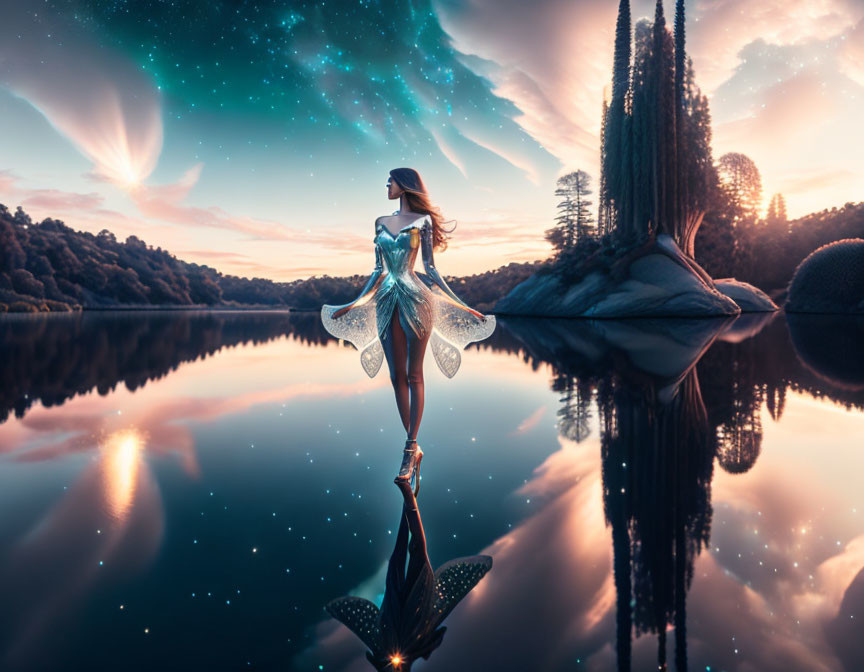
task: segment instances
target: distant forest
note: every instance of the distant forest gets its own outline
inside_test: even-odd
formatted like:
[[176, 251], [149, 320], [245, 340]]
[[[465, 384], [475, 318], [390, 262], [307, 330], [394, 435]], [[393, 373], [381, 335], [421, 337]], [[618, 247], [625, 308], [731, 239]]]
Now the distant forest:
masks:
[[[316, 311], [324, 303], [337, 304], [349, 302], [356, 297], [368, 276], [332, 277], [328, 275], [289, 282], [225, 275], [211, 267], [183, 261], [160, 247], [154, 248], [133, 235], [121, 243], [105, 228], [97, 234], [75, 231], [59, 220], [48, 218], [36, 224], [19, 206], [14, 214], [0, 203], [0, 312], [35, 312], [138, 307], [258, 307]], [[462, 278], [445, 277], [447, 281], [466, 302], [480, 310], [489, 311], [496, 301], [536, 271], [543, 262], [512, 263], [495, 270]]]
[[706, 221], [696, 238], [696, 259], [713, 278], [731, 277], [752, 284], [777, 297], [783, 294], [798, 264], [815, 249], [834, 241], [851, 238], [864, 238], [864, 202], [850, 203], [840, 208], [835, 207], [787, 221], [784, 216], [773, 216], [771, 209], [765, 219], [745, 218], [735, 221], [725, 212], [718, 209], [706, 215]]

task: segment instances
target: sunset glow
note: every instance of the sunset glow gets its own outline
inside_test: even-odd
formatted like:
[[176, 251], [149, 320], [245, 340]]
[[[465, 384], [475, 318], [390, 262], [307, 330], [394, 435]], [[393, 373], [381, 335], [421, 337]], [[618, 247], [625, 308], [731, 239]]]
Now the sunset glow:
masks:
[[143, 438], [136, 430], [128, 429], [112, 433], [101, 446], [105, 483], [104, 481], [106, 506], [111, 516], [118, 521], [123, 521], [127, 516], [134, 498], [144, 446]]
[[[390, 16], [346, 25], [340, 18], [322, 19], [341, 50], [322, 59], [317, 38], [273, 55], [251, 42], [229, 57], [191, 41], [184, 46], [143, 28], [146, 16], [123, 18], [96, 10], [87, 22], [50, 3], [36, 18], [7, 4], [0, 15], [0, 119], [0, 201], [12, 209], [21, 203], [34, 218], [53, 217], [93, 234], [107, 227], [121, 240], [132, 234], [181, 258], [241, 276], [288, 280], [318, 275], [369, 274], [374, 261], [368, 233], [376, 217], [399, 208], [386, 198], [383, 186], [388, 169], [406, 164], [420, 170], [436, 204], [459, 225], [439, 266], [445, 274], [472, 274], [515, 262], [545, 259], [552, 250], [543, 237], [555, 218], [555, 177], [578, 168], [599, 179], [600, 116], [604, 89], [609, 87], [616, 4], [591, 0], [575, 3], [443, 3], [431, 0], [428, 43], [400, 43], [398, 37], [415, 17]], [[711, 100], [714, 159], [729, 151], [752, 157], [763, 177], [763, 208], [774, 193], [784, 193], [791, 218], [858, 200], [864, 191], [864, 137], [855, 129], [864, 93], [860, 47], [864, 5], [846, 0], [760, 4], [696, 0], [687, 7], [687, 48], [694, 61], [697, 83]], [[352, 50], [358, 37], [388, 33], [399, 51], [360, 70]], [[297, 14], [281, 36], [289, 46], [317, 20]], [[650, 1], [632, 3], [633, 22], [653, 12]], [[255, 63], [285, 72], [276, 80], [257, 72]], [[414, 53], [433, 64], [434, 76], [415, 65]], [[152, 25], [170, 25], [174, 14], [156, 14]], [[14, 44], [23, 33], [31, 34], [24, 49]], [[403, 79], [388, 80], [395, 67], [404, 71]], [[250, 68], [242, 78], [225, 68]], [[48, 166], [34, 160], [35, 155], [53, 157]], [[266, 9], [253, 20], [270, 20]], [[212, 24], [217, 38], [224, 26]]]

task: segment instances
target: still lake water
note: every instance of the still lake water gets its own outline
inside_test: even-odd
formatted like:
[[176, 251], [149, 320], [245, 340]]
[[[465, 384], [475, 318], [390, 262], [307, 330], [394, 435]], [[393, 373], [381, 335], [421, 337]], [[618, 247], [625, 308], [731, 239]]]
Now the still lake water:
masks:
[[[468, 347], [456, 378], [446, 379], [426, 354], [426, 407], [418, 438], [425, 451], [420, 507], [433, 568], [456, 556], [486, 553], [495, 559], [491, 571], [448, 618], [443, 644], [415, 670], [650, 670], [664, 654], [671, 670], [864, 670], [864, 347], [864, 323], [849, 319], [772, 316], [728, 320], [604, 322], [502, 319], [491, 339]], [[138, 312], [0, 317], [0, 670], [367, 670], [363, 644], [322, 610], [328, 600], [348, 594], [380, 599], [403, 500], [393, 484], [404, 438], [385, 365], [374, 380], [362, 373], [357, 350], [329, 338], [314, 314], [268, 312]]]

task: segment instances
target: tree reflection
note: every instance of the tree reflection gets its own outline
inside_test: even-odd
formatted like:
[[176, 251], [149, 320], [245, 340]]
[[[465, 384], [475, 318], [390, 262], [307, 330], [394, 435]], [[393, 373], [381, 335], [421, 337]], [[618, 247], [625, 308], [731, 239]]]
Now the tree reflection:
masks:
[[717, 452], [718, 462], [723, 469], [729, 473], [736, 474], [747, 472], [755, 463], [760, 453], [762, 440], [762, 427], [759, 413], [762, 401], [761, 388], [753, 388], [757, 393], [752, 396], [752, 403], [745, 404], [738, 398], [733, 403], [733, 412], [731, 418], [717, 427], [716, 432]]
[[713, 467], [713, 454], [706, 411], [702, 399], [696, 370], [692, 367], [668, 403], [659, 397], [656, 384], [633, 385], [620, 378], [607, 390], [602, 417], [602, 442], [604, 505], [607, 522], [612, 527], [615, 583], [617, 591], [618, 621], [617, 642], [619, 669], [630, 670], [630, 634], [654, 633], [658, 635], [658, 666], [665, 668], [667, 623], [675, 626], [676, 669], [686, 669], [686, 593], [692, 579], [694, 559], [709, 540], [711, 515], [710, 489]]
[[46, 315], [17, 315], [5, 318], [0, 323], [0, 421], [4, 422], [12, 412], [20, 419], [37, 401], [46, 407], [59, 406], [75, 396], [94, 390], [105, 396], [120, 383], [133, 391], [176, 370], [178, 366], [238, 345], [264, 343], [286, 335], [305, 343], [324, 344], [331, 340], [314, 314], [290, 314], [286, 312], [119, 311], [110, 313], [94, 312]]
[[554, 391], [563, 393], [560, 399], [562, 405], [557, 412], [559, 433], [566, 438], [579, 443], [590, 435], [590, 427], [589, 423], [592, 416], [593, 389], [590, 384], [582, 381], [572, 376], [558, 375], [553, 379], [552, 387]]
[[515, 329], [529, 350], [554, 366], [553, 390], [563, 392], [560, 427], [563, 436], [579, 442], [587, 436], [593, 398], [596, 404], [601, 436], [603, 499], [606, 522], [612, 528], [613, 566], [617, 605], [617, 650], [619, 670], [630, 670], [632, 635], [655, 633], [658, 638], [658, 665], [665, 670], [667, 625], [675, 626], [675, 665], [680, 671], [687, 668], [686, 625], [686, 594], [692, 580], [694, 560], [709, 540], [711, 517], [710, 490], [716, 446], [695, 365], [727, 324], [723, 321], [578, 323], [566, 332], [522, 323]]
[[604, 514], [612, 532], [614, 577], [617, 605], [617, 654], [619, 670], [631, 670], [633, 635], [654, 634], [658, 639], [657, 663], [661, 670], [667, 667], [666, 629], [674, 629], [674, 665], [677, 670], [687, 670], [686, 597], [693, 578], [694, 561], [709, 542], [712, 516], [711, 489], [715, 456], [720, 467], [730, 474], [742, 474], [753, 468], [761, 452], [763, 406], [776, 421], [782, 416], [788, 389], [834, 400], [844, 406], [864, 408], [864, 360], [860, 346], [864, 333], [864, 320], [822, 318], [790, 319], [788, 333], [784, 320], [743, 317], [729, 324], [700, 321], [533, 321], [502, 319], [502, 338], [536, 369], [544, 362], [553, 366], [552, 390], [561, 393], [559, 431], [563, 437], [579, 443], [589, 435], [595, 403], [601, 436]]

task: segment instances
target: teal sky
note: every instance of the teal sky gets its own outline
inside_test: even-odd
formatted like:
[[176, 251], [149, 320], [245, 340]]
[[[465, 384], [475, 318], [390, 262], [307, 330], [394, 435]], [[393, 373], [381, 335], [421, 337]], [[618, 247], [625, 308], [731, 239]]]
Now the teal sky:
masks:
[[[385, 198], [388, 169], [406, 165], [418, 169], [445, 216], [459, 222], [449, 249], [439, 264], [445, 273], [469, 274], [549, 254], [542, 235], [554, 216], [554, 181], [561, 173], [580, 168], [598, 178], [599, 126], [604, 87], [608, 86], [617, 3], [507, 0], [360, 2], [28, 2], [0, 7], [0, 203], [23, 206], [35, 218], [53, 216], [82, 231], [112, 230], [121, 239], [133, 234], [184, 259], [211, 265], [227, 273], [287, 280], [314, 275], [368, 272], [372, 264], [372, 222], [399, 207]], [[864, 5], [853, 0], [767, 2], [755, 7], [741, 0], [718, 3], [701, 0], [688, 5], [687, 37], [699, 84], [712, 100], [715, 159], [728, 150], [748, 153], [761, 169], [766, 198], [782, 190], [792, 216], [861, 199], [864, 171], [859, 165], [864, 142], [856, 121], [864, 93]], [[633, 18], [653, 15], [653, 2], [634, 2]]]

